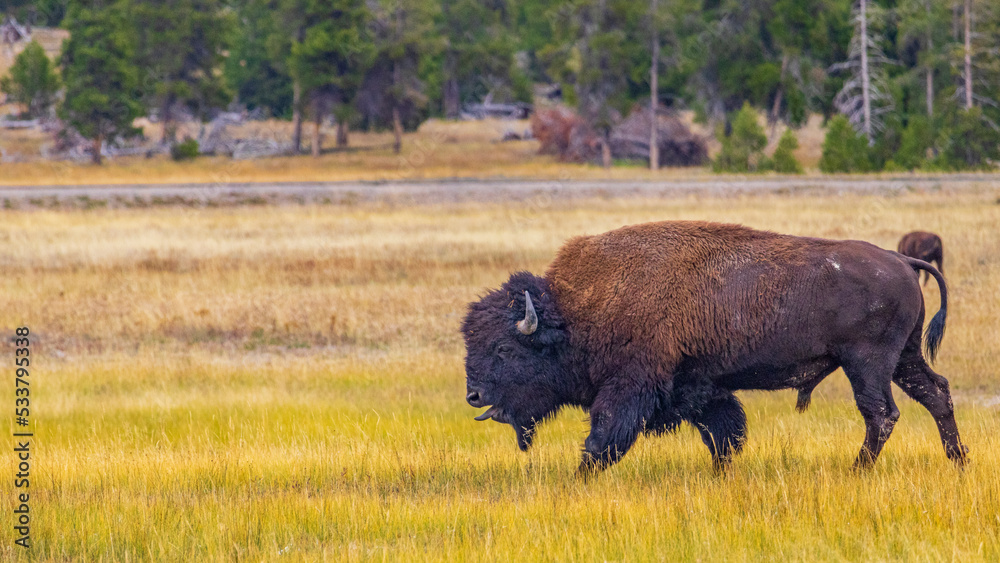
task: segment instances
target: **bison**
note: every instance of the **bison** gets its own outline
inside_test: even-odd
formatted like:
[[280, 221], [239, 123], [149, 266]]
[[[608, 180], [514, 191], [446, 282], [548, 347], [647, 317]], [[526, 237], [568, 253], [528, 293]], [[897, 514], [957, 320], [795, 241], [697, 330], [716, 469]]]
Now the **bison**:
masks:
[[[933, 233], [921, 231], [913, 231], [903, 236], [899, 242], [897, 250], [898, 253], [930, 263], [936, 263], [937, 268], [943, 275], [943, 245], [940, 237]], [[926, 286], [929, 276], [926, 271], [918, 274], [923, 276], [923, 282]]]
[[940, 308], [926, 331], [926, 350], [932, 361], [944, 332], [948, 293], [942, 276], [931, 264], [862, 242], [788, 236], [735, 225], [677, 221], [628, 226], [604, 234], [573, 238], [562, 247], [543, 278], [527, 272], [514, 273], [502, 286], [469, 305], [462, 327], [466, 348], [467, 402], [475, 408], [489, 407], [475, 419], [511, 424], [521, 450], [530, 448], [537, 424], [571, 404], [590, 412], [590, 426], [579, 470], [583, 477], [619, 461], [641, 433], [672, 431], [685, 420], [697, 428], [717, 468], [724, 468], [746, 441], [746, 417], [735, 390], [798, 389], [798, 411], [808, 407], [811, 391], [836, 368], [843, 367], [866, 425], [866, 435], [854, 466], [873, 465], [900, 415], [892, 397], [891, 381], [926, 408], [935, 419], [947, 457], [962, 465], [968, 452], [959, 438], [948, 381], [929, 367], [921, 351], [924, 302], [914, 270], [926, 271], [940, 284]]

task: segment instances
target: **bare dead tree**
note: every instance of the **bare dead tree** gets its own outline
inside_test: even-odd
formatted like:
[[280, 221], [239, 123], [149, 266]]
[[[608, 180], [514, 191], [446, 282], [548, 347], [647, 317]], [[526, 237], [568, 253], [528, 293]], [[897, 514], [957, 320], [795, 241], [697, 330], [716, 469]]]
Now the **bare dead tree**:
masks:
[[657, 117], [658, 95], [658, 69], [660, 50], [658, 30], [658, 0], [651, 0], [651, 15], [650, 19], [652, 32], [652, 52], [650, 84], [651, 93], [650, 102], [650, 136], [649, 157], [650, 169], [656, 171], [659, 167], [659, 148], [657, 136], [657, 129], [658, 121]]
[[779, 83], [772, 107], [768, 117], [768, 121], [771, 126], [771, 131], [770, 136], [774, 136], [779, 118], [779, 114], [783, 98], [784, 89], [783, 85], [790, 61], [790, 57], [789, 53], [785, 52], [782, 57], [782, 63], [779, 78]]
[[860, 0], [860, 37], [861, 43], [860, 47], [861, 65], [862, 91], [863, 126], [864, 132], [871, 145], [873, 141], [871, 122], [871, 89], [870, 70], [868, 62], [868, 57], [867, 4], [867, 0]]
[[971, 31], [971, 10], [972, 12], [971, 0], [965, 0], [964, 11], [964, 85], [965, 109], [969, 111], [973, 106], [972, 64]]
[[[928, 56], [926, 66], [926, 102], [927, 114], [929, 118], [933, 118], [934, 100], [934, 87], [933, 83], [934, 75], [934, 68], [931, 57], [932, 56]], [[928, 53], [933, 54], [934, 45], [933, 40], [933, 21], [931, 0], [925, 0], [925, 6], [927, 22], [926, 23], [926, 38]]]
[[313, 123], [313, 131], [311, 147], [311, 153], [313, 157], [320, 157], [322, 150], [322, 143], [323, 139], [322, 130], [322, 121], [328, 110], [329, 102], [329, 97], [327, 92], [321, 91], [316, 91], [313, 95], [310, 106]]
[[872, 31], [869, 21], [868, 0], [860, 0], [858, 8], [855, 13], [855, 32], [851, 40], [848, 60], [830, 67], [830, 71], [848, 71], [850, 76], [839, 93], [834, 97], [834, 105], [841, 114], [845, 115], [855, 128], [864, 134], [868, 140], [869, 145], [873, 145], [875, 136], [885, 128], [881, 117], [892, 109], [892, 96], [888, 89], [888, 81], [884, 69], [885, 65], [894, 64], [884, 53], [880, 47], [883, 38]]
[[[990, 2], [974, 2], [970, 0], [965, 0], [962, 4], [961, 31], [962, 37], [956, 37], [954, 41], [961, 42], [961, 61], [953, 61], [954, 66], [960, 68], [958, 84], [954, 97], [966, 112], [974, 106], [1000, 108], [1000, 103], [987, 94], [995, 91], [1000, 67], [997, 63], [1000, 53], [997, 41], [997, 4]], [[1000, 130], [1000, 125], [984, 115], [984, 119], [992, 128]]]
[[301, 148], [302, 128], [302, 92], [301, 83], [298, 78], [293, 78], [293, 101], [292, 105], [293, 111], [293, 126], [292, 145], [294, 154], [298, 154]]

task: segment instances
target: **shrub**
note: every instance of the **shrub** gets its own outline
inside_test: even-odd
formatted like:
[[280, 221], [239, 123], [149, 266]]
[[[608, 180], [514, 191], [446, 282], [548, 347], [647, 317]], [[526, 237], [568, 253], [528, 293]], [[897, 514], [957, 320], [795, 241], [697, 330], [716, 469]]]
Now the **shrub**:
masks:
[[792, 125], [799, 126], [805, 124], [808, 118], [808, 102], [805, 95], [791, 82], [785, 85], [785, 96], [787, 111], [787, 118]]
[[780, 139], [773, 156], [773, 166], [775, 171], [780, 173], [795, 174], [800, 174], [804, 172], [801, 164], [794, 158], [793, 151], [799, 147], [796, 136], [791, 129], [787, 129]]
[[869, 146], [867, 154], [869, 165], [868, 171], [878, 171], [883, 170], [887, 162], [893, 160], [902, 143], [902, 134], [905, 129], [899, 113], [891, 113], [883, 117], [883, 128], [878, 134], [873, 145]]
[[176, 161], [191, 160], [195, 158], [199, 155], [199, 146], [198, 141], [192, 138], [187, 138], [183, 141], [175, 144], [171, 146], [170, 152], [172, 159]]
[[913, 170], [921, 167], [925, 164], [927, 150], [932, 147], [934, 139], [931, 125], [928, 119], [922, 116], [912, 116], [902, 133], [899, 148], [891, 161], [901, 170]]
[[48, 116], [55, 102], [59, 84], [54, 65], [40, 44], [32, 40], [18, 56], [10, 70], [10, 75], [0, 79], [0, 91], [9, 95], [9, 100], [26, 105], [28, 117], [36, 118]]
[[775, 169], [775, 164], [773, 159], [761, 153], [755, 164], [752, 158], [749, 164], [751, 164], [750, 169], [757, 172], [768, 172]]
[[722, 148], [713, 165], [713, 169], [717, 172], [745, 172], [766, 169], [770, 161], [764, 157], [763, 152], [767, 139], [763, 129], [758, 123], [756, 113], [746, 101], [742, 108], [735, 116], [732, 122], [732, 130], [729, 136], [719, 135]]
[[856, 131], [845, 116], [837, 115], [831, 121], [822, 148], [822, 156], [819, 164], [820, 170], [827, 173], [844, 172], [868, 172], [872, 168], [869, 156], [869, 148], [865, 137]]
[[908, 168], [895, 162], [894, 160], [890, 159], [883, 165], [882, 171], [887, 172], [904, 172], [912, 170], [912, 168]]

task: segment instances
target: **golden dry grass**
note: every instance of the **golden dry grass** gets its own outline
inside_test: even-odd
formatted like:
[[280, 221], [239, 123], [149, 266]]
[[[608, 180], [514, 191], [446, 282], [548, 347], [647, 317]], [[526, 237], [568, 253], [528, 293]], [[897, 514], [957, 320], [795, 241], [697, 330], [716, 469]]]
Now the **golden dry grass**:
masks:
[[[29, 555], [12, 546], [12, 529], [4, 525], [0, 549], [4, 560], [457, 560], [799, 560], [995, 560], [1000, 557], [1000, 462], [996, 405], [1000, 302], [999, 193], [956, 195], [615, 199], [399, 207], [391, 205], [0, 211], [0, 327], [32, 329], [38, 454], [32, 491], [34, 548]], [[964, 473], [946, 461], [929, 414], [897, 392], [903, 416], [875, 471], [858, 475], [849, 469], [864, 427], [839, 371], [820, 386], [808, 414], [793, 413], [794, 392], [742, 393], [750, 421], [749, 446], [727, 475], [713, 475], [706, 450], [690, 427], [663, 438], [642, 438], [622, 463], [588, 484], [572, 477], [586, 427], [583, 412], [570, 409], [540, 430], [536, 448], [526, 455], [517, 451], [510, 428], [471, 420], [475, 412], [465, 404], [460, 323], [465, 304], [518, 269], [541, 272], [566, 237], [659, 218], [725, 220], [789, 233], [864, 239], [891, 248], [902, 233], [918, 226], [940, 233], [945, 241], [951, 307], [938, 370], [952, 380], [960, 426], [973, 460]], [[0, 514], [11, 515], [14, 488], [8, 477], [0, 480]], [[13, 475], [13, 456], [7, 452], [0, 470]], [[927, 286], [929, 309], [937, 308], [937, 289]]]

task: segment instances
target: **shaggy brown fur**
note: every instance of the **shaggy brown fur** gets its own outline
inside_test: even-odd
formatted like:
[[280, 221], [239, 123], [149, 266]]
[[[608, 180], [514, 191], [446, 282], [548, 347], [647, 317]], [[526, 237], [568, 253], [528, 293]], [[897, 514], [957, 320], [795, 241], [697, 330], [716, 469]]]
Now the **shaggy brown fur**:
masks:
[[[472, 304], [464, 325], [469, 403], [477, 407], [494, 405], [482, 416], [514, 425], [521, 448], [528, 448], [535, 424], [568, 403], [581, 406], [591, 414], [591, 432], [586, 441], [581, 469], [585, 474], [615, 462], [630, 448], [639, 433], [669, 430], [686, 420], [698, 428], [717, 465], [724, 465], [745, 440], [746, 417], [733, 390], [799, 388], [799, 409], [807, 407], [812, 388], [838, 367], [844, 367], [868, 430], [856, 464], [869, 466], [877, 458], [899, 415], [889, 386], [893, 381], [930, 411], [937, 422], [948, 457], [963, 463], [965, 452], [956, 427], [947, 380], [931, 370], [920, 353], [924, 306], [914, 269], [931, 272], [941, 287], [941, 308], [928, 329], [927, 350], [933, 355], [943, 335], [948, 296], [943, 278], [931, 265], [858, 241], [837, 241], [780, 235], [732, 225], [697, 222], [662, 222], [625, 227], [602, 235], [574, 238], [564, 245], [543, 279], [526, 273], [515, 274], [503, 287]], [[539, 319], [537, 332], [524, 336], [514, 328], [526, 308], [525, 291], [532, 295]]]
[[[897, 251], [901, 254], [930, 263], [936, 263], [937, 268], [943, 275], [943, 245], [940, 237], [933, 233], [921, 231], [915, 231], [906, 234], [901, 239], [898, 245]], [[925, 271], [922, 274], [924, 285], [930, 277]]]

